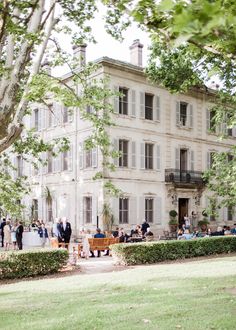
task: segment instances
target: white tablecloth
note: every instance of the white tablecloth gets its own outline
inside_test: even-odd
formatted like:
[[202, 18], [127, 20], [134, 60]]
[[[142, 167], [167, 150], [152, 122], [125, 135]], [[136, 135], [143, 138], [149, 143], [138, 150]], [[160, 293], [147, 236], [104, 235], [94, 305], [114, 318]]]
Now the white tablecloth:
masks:
[[35, 232], [31, 231], [33, 232], [24, 232], [23, 235], [23, 246], [41, 246], [41, 241], [37, 231]]

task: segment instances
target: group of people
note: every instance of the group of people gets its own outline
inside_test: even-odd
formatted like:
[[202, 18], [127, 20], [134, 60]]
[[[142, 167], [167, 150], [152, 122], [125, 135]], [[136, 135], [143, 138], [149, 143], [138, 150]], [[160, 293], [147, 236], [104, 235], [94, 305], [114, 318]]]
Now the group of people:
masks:
[[226, 225], [222, 227], [219, 226], [215, 231], [213, 231], [209, 228], [204, 232], [199, 232], [197, 228], [194, 228], [192, 232], [191, 232], [189, 227], [187, 228], [182, 228], [178, 230], [177, 237], [178, 240], [183, 240], [181, 239], [189, 240], [194, 238], [205, 237], [221, 236], [236, 235], [236, 223], [235, 223], [233, 228], [230, 228], [230, 226], [226, 226]]
[[[154, 239], [154, 235], [150, 228], [150, 225], [146, 222], [148, 221], [144, 221], [141, 225], [137, 225], [135, 228], [131, 229], [130, 234], [127, 234], [123, 227], [122, 228], [116, 227], [116, 229], [110, 233], [106, 233], [102, 232], [100, 228], [96, 228], [96, 234], [92, 235], [90, 230], [89, 229], [85, 230], [83, 228], [79, 235], [82, 237], [82, 257], [86, 258], [87, 259], [90, 257], [95, 257], [94, 252], [90, 250], [89, 239], [90, 238], [104, 238], [109, 237], [118, 238], [120, 243], [129, 242], [135, 242], [144, 240], [147, 241], [151, 241]], [[101, 257], [101, 252], [97, 250], [97, 257]], [[109, 250], [107, 250], [104, 255], [109, 255]]]
[[11, 245], [15, 251], [16, 249], [22, 250], [23, 247], [22, 242], [24, 228], [23, 227], [23, 223], [20, 221], [15, 220], [17, 221], [12, 222], [11, 219], [6, 220], [6, 218], [3, 218], [0, 226], [1, 240], [1, 245], [6, 251], [10, 249]]

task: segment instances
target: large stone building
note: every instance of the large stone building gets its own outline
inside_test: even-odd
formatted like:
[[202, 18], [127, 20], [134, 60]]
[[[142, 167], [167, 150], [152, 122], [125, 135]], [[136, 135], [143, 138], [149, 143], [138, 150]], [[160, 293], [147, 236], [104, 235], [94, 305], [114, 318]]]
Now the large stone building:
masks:
[[[228, 149], [236, 140], [236, 129], [228, 129], [228, 138], [222, 141], [218, 140], [216, 134], [208, 132], [211, 125], [211, 116], [208, 100], [212, 91], [205, 88], [193, 89], [187, 94], [172, 95], [167, 90], [148, 81], [142, 67], [142, 46], [137, 39], [131, 47], [131, 63], [123, 62], [104, 57], [96, 61], [101, 66], [96, 75], [103, 78], [106, 74], [110, 77], [111, 87], [122, 92], [124, 96], [119, 98], [114, 98], [115, 121], [116, 125], [108, 130], [115, 147], [123, 153], [121, 157], [115, 161], [117, 167], [115, 172], [108, 173], [108, 177], [123, 193], [122, 198], [111, 198], [110, 203], [116, 224], [128, 228], [146, 219], [155, 231], [161, 232], [168, 227], [169, 211], [175, 209], [181, 222], [185, 214], [196, 213], [195, 221], [202, 219], [202, 212], [207, 206], [206, 191], [201, 175], [210, 166], [212, 153]], [[32, 111], [31, 125], [35, 126], [45, 140], [65, 136], [70, 140], [71, 150], [54, 159], [48, 159], [48, 165], [37, 173], [32, 173], [33, 191], [26, 201], [29, 205], [33, 205], [34, 215], [48, 221], [52, 218], [66, 216], [70, 221], [75, 233], [84, 226], [93, 229], [98, 225], [102, 226], [101, 214], [104, 201], [104, 187], [102, 181], [91, 180], [95, 173], [102, 170], [102, 157], [96, 148], [88, 152], [83, 149], [84, 142], [91, 132], [91, 127], [88, 122], [82, 120], [79, 111], [75, 111], [71, 116], [66, 108], [58, 106], [54, 108], [55, 116], [44, 109], [37, 107]], [[232, 224], [233, 218], [231, 209], [226, 208], [219, 211], [219, 217], [215, 220], [211, 219], [213, 223]], [[48, 203], [45, 194], [45, 188], [51, 192], [52, 202]], [[68, 74], [63, 78], [67, 81], [72, 77]], [[226, 129], [223, 124], [221, 129]], [[78, 52], [86, 50], [82, 48]]]

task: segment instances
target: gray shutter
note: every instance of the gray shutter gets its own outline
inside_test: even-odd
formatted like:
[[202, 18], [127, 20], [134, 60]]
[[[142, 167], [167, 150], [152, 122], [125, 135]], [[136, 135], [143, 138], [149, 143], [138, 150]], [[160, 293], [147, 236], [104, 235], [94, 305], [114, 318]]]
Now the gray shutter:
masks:
[[138, 221], [139, 219], [138, 223], [142, 223], [145, 218], [145, 198], [146, 197], [143, 196], [139, 197], [139, 214]]
[[235, 137], [236, 137], [236, 127], [235, 125], [232, 129], [232, 136]]
[[98, 153], [97, 147], [96, 147], [92, 149], [92, 166], [93, 168], [97, 167], [97, 151]]
[[154, 95], [154, 120], [160, 121], [160, 97], [156, 95], [155, 97]]
[[[129, 115], [131, 115], [133, 117], [137, 116], [136, 115], [136, 92], [135, 90], [131, 90], [131, 111], [129, 111]], [[130, 105], [130, 102], [129, 103]]]
[[79, 222], [80, 226], [83, 226], [84, 224], [84, 197], [81, 195], [79, 199]]
[[192, 150], [190, 150], [190, 170], [193, 171], [194, 171], [194, 151]]
[[70, 144], [70, 149], [68, 151], [68, 170], [71, 171], [73, 170], [73, 146], [74, 145]]
[[210, 110], [208, 109], [206, 109], [206, 130], [209, 131], [211, 126], [210, 119]]
[[[119, 141], [118, 139], [114, 139], [113, 142], [114, 149], [115, 151], [119, 151]], [[117, 157], [113, 159], [114, 163], [114, 164], [117, 168], [119, 165], [119, 157]]]
[[176, 148], [175, 151], [175, 169], [180, 169], [180, 152], [179, 148]]
[[[48, 169], [48, 165], [46, 164], [47, 165], [43, 165], [42, 172], [44, 174], [45, 174], [49, 171], [46, 170]], [[47, 156], [46, 152], [43, 152], [42, 156], [43, 162], [43, 163], [47, 160]]]
[[114, 222], [115, 224], [119, 224], [119, 198], [117, 197], [113, 197], [111, 200], [112, 209], [112, 213], [114, 217]]
[[42, 121], [41, 125], [41, 129], [45, 129], [46, 127], [46, 116], [47, 112], [46, 109], [42, 108], [40, 109], [41, 111], [41, 121]]
[[57, 126], [57, 122], [58, 110], [57, 103], [55, 102], [53, 103], [52, 116], [52, 126]]
[[[113, 96], [113, 103], [114, 109], [114, 113], [119, 113], [119, 96]], [[119, 86], [113, 86], [113, 89], [115, 93], [118, 93], [119, 91]]]
[[206, 168], [209, 169], [210, 169], [211, 165], [211, 153], [209, 152], [207, 152], [207, 161]]
[[97, 222], [97, 214], [98, 216], [97, 207], [97, 196], [94, 194], [92, 197], [92, 224], [96, 226]]
[[73, 122], [74, 116], [74, 114], [76, 110], [72, 108], [69, 108], [68, 111], [68, 120], [69, 122]]
[[145, 96], [144, 92], [140, 92], [140, 118], [143, 118], [144, 120], [145, 116]]
[[154, 200], [154, 223], [156, 223], [160, 225], [162, 224], [162, 201], [161, 197], [156, 197]]
[[129, 224], [132, 225], [137, 224], [137, 198], [134, 196], [133, 196], [129, 198]]
[[145, 169], [145, 143], [141, 142], [140, 147], [140, 167], [141, 169]]
[[42, 128], [42, 110], [40, 107], [38, 110], [38, 130], [40, 131]]
[[57, 159], [56, 158], [58, 157], [53, 157], [52, 160], [52, 171], [55, 172], [57, 171], [56, 165], [57, 163]]
[[136, 142], [134, 141], [132, 141], [131, 146], [131, 150], [132, 148], [131, 153], [132, 154], [131, 161], [131, 166], [132, 168], [136, 168]]
[[189, 109], [188, 113], [189, 111], [189, 127], [192, 128], [193, 128], [193, 105], [191, 104], [190, 103], [188, 107]]
[[160, 145], [156, 145], [156, 170], [160, 170], [161, 168], [161, 158]]
[[81, 141], [79, 144], [79, 168], [82, 169], [84, 168], [84, 151], [83, 144]]
[[225, 207], [223, 209], [223, 221], [227, 221], [228, 219], [228, 209], [229, 208]]
[[176, 124], [177, 126], [180, 125], [180, 102], [176, 101]]

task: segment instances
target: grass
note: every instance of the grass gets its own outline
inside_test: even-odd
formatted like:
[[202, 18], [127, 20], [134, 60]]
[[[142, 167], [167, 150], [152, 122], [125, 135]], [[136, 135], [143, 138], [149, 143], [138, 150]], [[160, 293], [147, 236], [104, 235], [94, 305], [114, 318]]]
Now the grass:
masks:
[[3, 285], [0, 288], [0, 329], [9, 330], [22, 329], [38, 330], [51, 329], [62, 330], [66, 329], [75, 330], [91, 330], [96, 329], [117, 330], [150, 329], [157, 330], [186, 329], [190, 330], [201, 329], [236, 329], [236, 256], [221, 258], [170, 264], [164, 264], [148, 266], [139, 266], [118, 272], [87, 275], [77, 275], [61, 278], [27, 281]]

